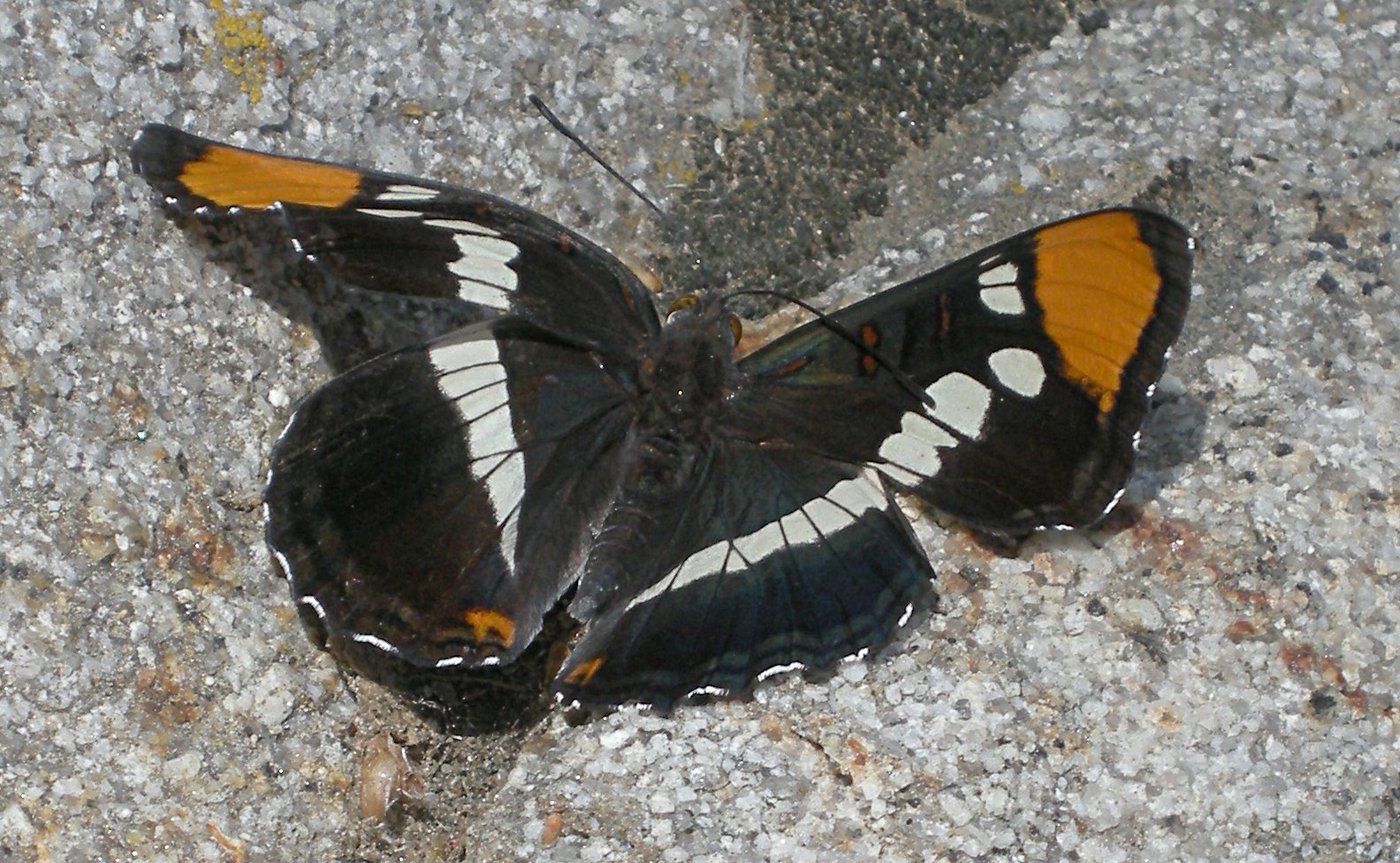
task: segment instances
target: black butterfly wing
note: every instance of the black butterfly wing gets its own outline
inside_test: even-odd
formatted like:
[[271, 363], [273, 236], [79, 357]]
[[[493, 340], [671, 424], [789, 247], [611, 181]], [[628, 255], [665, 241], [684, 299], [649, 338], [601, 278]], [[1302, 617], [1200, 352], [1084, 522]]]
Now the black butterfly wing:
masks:
[[572, 608], [589, 625], [555, 684], [562, 701], [592, 706], [637, 700], [663, 708], [692, 693], [740, 690], [773, 669], [820, 666], [884, 642], [932, 573], [889, 489], [906, 490], [982, 528], [1014, 534], [1049, 525], [1090, 523], [1111, 506], [1131, 466], [1134, 439], [1168, 348], [1179, 331], [1189, 296], [1190, 240], [1176, 223], [1150, 212], [1115, 210], [1081, 216], [1020, 235], [783, 336], [738, 363], [741, 381], [726, 403], [709, 459], [686, 500], [645, 508], [606, 524]]
[[636, 357], [641, 342], [655, 335], [659, 325], [646, 290], [626, 266], [587, 239], [537, 213], [491, 195], [421, 179], [251, 151], [207, 140], [161, 124], [143, 127], [131, 148], [134, 167], [180, 212], [205, 216], [238, 210], [279, 210], [285, 214], [298, 249], [320, 267], [356, 286], [370, 290], [433, 298], [454, 298], [531, 320], [538, 326], [611, 357]]
[[737, 691], [770, 674], [798, 667], [819, 668], [887, 641], [933, 574], [906, 521], [875, 472], [783, 446], [771, 447], [755, 441], [724, 439], [707, 451], [690, 492], [671, 506], [632, 509], [625, 499], [604, 527], [570, 612], [589, 623], [555, 682], [562, 702], [591, 708], [635, 701], [664, 711], [688, 695]]
[[738, 381], [704, 436], [680, 447], [694, 461], [682, 492], [660, 501], [623, 493], [636, 460], [637, 359], [647, 355], [659, 328], [644, 290], [620, 262], [560, 226], [499, 199], [426, 181], [238, 150], [161, 127], [147, 127], [132, 150], [137, 166], [178, 210], [282, 209], [303, 252], [332, 272], [369, 289], [465, 299], [506, 313], [427, 347], [384, 356], [333, 381], [302, 404], [274, 451], [268, 492], [269, 538], [309, 622], [330, 645], [364, 666], [386, 656], [420, 667], [491, 664], [514, 658], [538, 630], [542, 613], [581, 575], [573, 611], [589, 625], [555, 684], [563, 699], [596, 707], [635, 700], [665, 708], [690, 693], [738, 690], [775, 669], [826, 664], [887, 640], [932, 572], [889, 492], [899, 487], [984, 528], [1016, 534], [1046, 524], [1087, 524], [1111, 506], [1131, 466], [1132, 443], [1189, 297], [1190, 241], [1175, 222], [1137, 210], [1104, 211], [1032, 230], [782, 337], [740, 363]]
[[633, 415], [628, 384], [600, 371], [596, 355], [559, 342], [543, 332], [502, 319], [467, 328], [427, 347], [383, 355], [330, 381], [301, 403], [272, 452], [266, 494], [268, 542], [287, 575], [305, 621], [332, 651], [373, 672], [382, 653], [417, 667], [493, 664], [512, 660], [535, 638], [545, 613], [577, 577], [588, 529], [617, 492], [619, 453]]
[[603, 250], [543, 217], [491, 196], [420, 180], [241, 150], [160, 126], [147, 126], [132, 146], [135, 166], [178, 210], [201, 216], [271, 209], [286, 211], [298, 247], [320, 264], [361, 287], [426, 296], [455, 296], [497, 309], [504, 314], [421, 347], [381, 356], [326, 383], [299, 406], [273, 451], [266, 498], [267, 536], [306, 622], [319, 642], [369, 673], [393, 683], [401, 662], [414, 669], [509, 662], [533, 639], [546, 612], [576, 579], [590, 529], [617, 491], [620, 453], [633, 418], [635, 364], [659, 326], [648, 295], [633, 274]]
[[816, 321], [768, 344], [741, 362], [763, 411], [776, 417], [793, 442], [838, 458], [871, 463], [903, 489], [980, 528], [1014, 535], [1045, 526], [1083, 526], [1101, 517], [1115, 502], [1131, 469], [1135, 439], [1169, 348], [1180, 331], [1190, 294], [1191, 240], [1178, 223], [1149, 211], [1118, 209], [1082, 215], [1023, 233], [829, 316], [847, 337]]

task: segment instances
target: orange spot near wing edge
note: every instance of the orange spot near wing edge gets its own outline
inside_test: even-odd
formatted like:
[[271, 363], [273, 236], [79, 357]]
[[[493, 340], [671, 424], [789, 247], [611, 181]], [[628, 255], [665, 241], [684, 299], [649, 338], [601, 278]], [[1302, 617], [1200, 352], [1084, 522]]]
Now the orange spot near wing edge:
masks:
[[1078, 218], [1042, 229], [1037, 233], [1035, 296], [1043, 311], [1045, 328], [1061, 352], [1065, 373], [1095, 399], [1102, 414], [1111, 412], [1116, 402], [1124, 368], [1138, 352], [1141, 336], [1153, 317], [1162, 280], [1152, 250], [1142, 238], [1136, 218], [1129, 212], [1111, 211]]
[[474, 641], [479, 644], [495, 644], [508, 649], [513, 642], [515, 631], [515, 624], [512, 618], [502, 612], [492, 609], [478, 607], [467, 610], [464, 615], [464, 620], [471, 629]]
[[218, 206], [263, 209], [279, 202], [330, 208], [343, 206], [359, 192], [361, 174], [349, 168], [305, 160], [268, 155], [219, 144], [210, 144], [198, 157], [185, 164], [178, 179], [193, 194], [206, 199]]
[[571, 685], [586, 685], [596, 673], [606, 659], [602, 656], [597, 656], [583, 663], [573, 670], [565, 677], [564, 682]]

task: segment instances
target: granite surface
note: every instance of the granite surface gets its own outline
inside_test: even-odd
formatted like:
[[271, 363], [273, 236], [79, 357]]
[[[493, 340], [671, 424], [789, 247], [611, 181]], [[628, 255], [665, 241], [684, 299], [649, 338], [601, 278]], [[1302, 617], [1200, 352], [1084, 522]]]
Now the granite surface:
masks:
[[[7, 266], [0, 270], [0, 784], [0, 858], [26, 861], [491, 860], [1393, 860], [1400, 856], [1400, 365], [1400, 4], [1114, 0], [1091, 4], [869, 0], [844, 4], [547, 4], [189, 1], [67, 5], [5, 0], [0, 5], [0, 147], [8, 180], [0, 217]], [[181, 229], [129, 169], [130, 138], [153, 120], [242, 144], [434, 177], [506, 195], [572, 225], [686, 286], [699, 279], [801, 291], [828, 305], [843, 303], [1041, 221], [1113, 203], [1147, 202], [1179, 217], [1199, 239], [1194, 304], [1147, 427], [1122, 516], [1089, 533], [1039, 535], [1009, 554], [928, 518], [917, 527], [939, 574], [940, 601], [923, 605], [887, 649], [818, 680], [773, 679], [748, 699], [685, 707], [668, 718], [630, 710], [581, 722], [550, 712], [502, 731], [447, 734], [387, 691], [347, 675], [306, 641], [261, 541], [259, 501], [268, 450], [297, 399], [356, 357], [436, 327], [433, 309], [334, 311], [364, 300], [315, 283], [279, 240]], [[535, 91], [672, 213], [662, 225], [527, 109]], [[484, 689], [541, 686], [539, 679], [507, 673]]]

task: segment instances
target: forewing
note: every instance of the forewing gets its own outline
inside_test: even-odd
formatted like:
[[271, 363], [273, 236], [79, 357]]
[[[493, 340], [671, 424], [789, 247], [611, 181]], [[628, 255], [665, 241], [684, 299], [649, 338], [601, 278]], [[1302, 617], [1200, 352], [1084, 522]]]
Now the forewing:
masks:
[[1134, 442], [1170, 346], [1180, 330], [1190, 296], [1191, 240], [1176, 222], [1148, 211], [1122, 209], [1086, 214], [1024, 233], [830, 315], [834, 328], [816, 320], [765, 346], [742, 361], [755, 427], [783, 429], [782, 440], [841, 459], [871, 463], [894, 482], [943, 510], [985, 529], [1014, 535], [1047, 525], [1084, 525], [1098, 519], [1116, 500], [1131, 468]]
[[906, 522], [875, 472], [788, 448], [766, 448], [735, 441], [718, 442], [698, 472], [695, 488], [668, 505], [633, 506], [625, 499], [602, 529], [571, 611], [588, 625], [555, 682], [562, 702], [597, 708], [636, 701], [664, 710], [690, 694], [740, 691], [771, 673], [800, 667], [821, 668], [887, 641], [933, 575]]
[[616, 493], [619, 451], [632, 416], [629, 386], [601, 369], [598, 358], [532, 327], [505, 319], [477, 324], [426, 347], [385, 355], [329, 381], [299, 407], [272, 453], [266, 500], [268, 539], [307, 623], [328, 648], [372, 672], [390, 659], [420, 668], [493, 664], [515, 658], [538, 632], [543, 615], [575, 579], [590, 526]]
[[634, 356], [640, 343], [656, 333], [658, 324], [648, 293], [629, 269], [594, 243], [539, 214], [494, 196], [420, 179], [309, 160], [262, 154], [205, 139], [154, 123], [143, 128], [131, 148], [134, 166], [178, 211], [201, 216], [244, 210], [280, 210], [285, 214], [298, 249], [327, 272], [365, 289], [432, 298], [455, 298], [531, 320], [555, 334], [611, 356]]

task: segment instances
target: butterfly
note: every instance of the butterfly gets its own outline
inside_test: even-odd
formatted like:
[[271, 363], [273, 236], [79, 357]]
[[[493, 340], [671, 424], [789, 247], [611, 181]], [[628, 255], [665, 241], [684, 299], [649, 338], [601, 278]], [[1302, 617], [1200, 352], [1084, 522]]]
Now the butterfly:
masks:
[[637, 702], [663, 711], [689, 696], [738, 692], [781, 670], [823, 668], [886, 643], [935, 576], [898, 503], [907, 495], [982, 531], [1017, 537], [1043, 527], [1092, 525], [1117, 502], [1132, 466], [1137, 434], [1189, 303], [1193, 241], [1176, 221], [1144, 209], [1112, 208], [1042, 225], [784, 333], [739, 359], [729, 294], [686, 295], [662, 315], [636, 274], [601, 247], [536, 212], [484, 193], [420, 179], [242, 149], [150, 124], [131, 148], [134, 167], [177, 212], [203, 217], [280, 210], [300, 253], [330, 274], [369, 291], [468, 301], [495, 314], [432, 342], [379, 356], [332, 379], [300, 403], [272, 450], [265, 499], [267, 541], [314, 640], [349, 663], [393, 684], [396, 671], [470, 669], [510, 663], [538, 636], [547, 612], [563, 601], [582, 629], [551, 685], [559, 702], [591, 709]]

